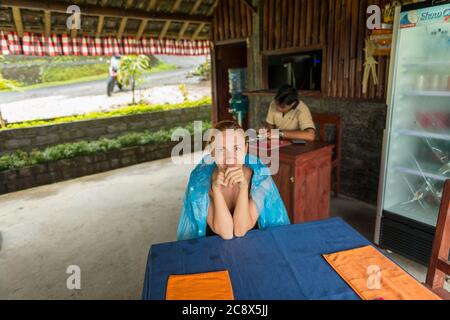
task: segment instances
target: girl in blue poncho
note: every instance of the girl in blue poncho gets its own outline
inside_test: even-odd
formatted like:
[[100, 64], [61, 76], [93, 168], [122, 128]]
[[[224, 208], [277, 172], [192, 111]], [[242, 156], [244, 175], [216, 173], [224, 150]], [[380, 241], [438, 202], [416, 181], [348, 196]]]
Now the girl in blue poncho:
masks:
[[183, 209], [178, 229], [178, 240], [188, 240], [213, 235], [217, 235], [227, 240], [237, 237], [244, 237], [251, 229], [266, 229], [270, 227], [290, 224], [286, 210], [278, 191], [270, 175], [269, 169], [257, 158], [247, 154], [248, 148], [244, 131], [235, 122], [225, 121], [216, 125], [211, 143], [211, 155], [204, 158], [191, 175], [185, 197]]

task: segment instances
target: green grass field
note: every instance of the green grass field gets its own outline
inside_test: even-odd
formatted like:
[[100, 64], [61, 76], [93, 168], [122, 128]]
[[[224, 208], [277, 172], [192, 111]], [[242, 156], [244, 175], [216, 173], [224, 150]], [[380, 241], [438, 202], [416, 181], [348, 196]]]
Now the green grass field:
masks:
[[[42, 75], [43, 81], [42, 83], [26, 86], [20, 86], [20, 90], [26, 91], [36, 89], [75, 84], [102, 80], [106, 80], [108, 76], [109, 64], [91, 64], [93, 65], [88, 65], [69, 67], [62, 68], [57, 66], [51, 67], [44, 70]], [[168, 71], [175, 70], [177, 67], [173, 65], [161, 63], [153, 67], [145, 74], [148, 75]], [[0, 92], [7, 92], [13, 90], [2, 88], [0, 88]]]

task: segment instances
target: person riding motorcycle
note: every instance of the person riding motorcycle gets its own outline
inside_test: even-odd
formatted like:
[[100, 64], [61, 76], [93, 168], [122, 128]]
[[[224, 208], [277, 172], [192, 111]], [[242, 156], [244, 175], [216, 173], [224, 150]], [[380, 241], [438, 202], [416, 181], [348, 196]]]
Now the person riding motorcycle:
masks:
[[117, 79], [118, 74], [120, 70], [120, 61], [121, 57], [120, 55], [116, 55], [111, 58], [109, 72], [109, 76], [107, 86], [107, 93], [110, 97], [114, 90], [116, 83], [120, 91], [121, 89], [122, 91], [122, 86], [120, 82]]

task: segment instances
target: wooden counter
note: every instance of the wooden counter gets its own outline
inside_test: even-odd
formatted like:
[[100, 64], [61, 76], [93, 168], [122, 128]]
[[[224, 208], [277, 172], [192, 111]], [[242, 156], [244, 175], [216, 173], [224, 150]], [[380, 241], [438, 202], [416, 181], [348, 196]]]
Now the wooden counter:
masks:
[[327, 219], [330, 215], [331, 185], [332, 152], [334, 148], [333, 144], [318, 142], [311, 142], [303, 146], [299, 145], [292, 145], [280, 148], [280, 160], [279, 171], [273, 177], [282, 198], [286, 206], [291, 222], [296, 224], [306, 222]]
[[331, 186], [331, 173], [332, 153], [335, 145], [319, 142], [313, 142], [303, 146], [288, 146], [280, 149], [280, 169], [278, 174], [273, 177], [287, 208], [292, 223], [299, 223], [325, 219], [329, 218], [330, 212]]

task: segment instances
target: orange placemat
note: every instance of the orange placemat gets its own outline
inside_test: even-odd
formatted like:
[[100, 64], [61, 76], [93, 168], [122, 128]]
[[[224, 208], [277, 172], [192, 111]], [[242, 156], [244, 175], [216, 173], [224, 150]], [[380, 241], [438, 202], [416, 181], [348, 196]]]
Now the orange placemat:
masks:
[[188, 275], [173, 275], [169, 276], [166, 293], [166, 300], [234, 300], [233, 292], [230, 277], [228, 271], [222, 271], [220, 272], [205, 273]]
[[419, 282], [372, 246], [368, 246], [360, 248], [331, 254], [324, 255], [324, 257], [329, 264], [363, 300], [441, 300], [440, 298], [421, 284]]

